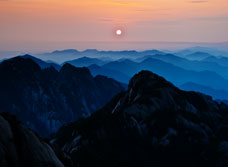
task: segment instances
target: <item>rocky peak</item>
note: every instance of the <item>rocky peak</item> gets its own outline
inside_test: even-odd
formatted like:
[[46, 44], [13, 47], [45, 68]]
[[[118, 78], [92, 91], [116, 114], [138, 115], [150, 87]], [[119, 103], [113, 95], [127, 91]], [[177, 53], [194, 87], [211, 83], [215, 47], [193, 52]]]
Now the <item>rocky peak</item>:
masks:
[[163, 78], [155, 74], [150, 71], [141, 71], [132, 78], [129, 83], [129, 89], [132, 89], [137, 90], [139, 88], [146, 88], [144, 89], [151, 88], [155, 88], [170, 87], [174, 87], [174, 86]]
[[89, 118], [72, 124], [61, 129], [54, 138], [56, 144], [61, 147], [65, 152], [71, 156], [76, 166], [92, 166], [90, 165], [99, 166], [149, 166], [174, 166], [178, 167], [205, 166], [211, 167], [216, 166], [222, 167], [228, 164], [227, 148], [228, 138], [226, 133], [228, 130], [228, 106], [213, 101], [211, 97], [195, 92], [188, 92], [180, 90], [170, 83], [161, 77], [148, 71], [142, 71], [134, 76], [130, 82], [127, 91], [118, 95], [103, 108]]
[[170, 90], [168, 91], [177, 89], [171, 83], [167, 81], [163, 78], [149, 71], [141, 71], [133, 77], [130, 81], [128, 88], [129, 94], [129, 98], [134, 98], [137, 96], [145, 96], [143, 97], [150, 95], [148, 96], [156, 95], [151, 93], [156, 90], [159, 91]]
[[17, 116], [20, 121], [37, 132], [42, 136], [47, 136], [57, 131], [57, 129], [63, 125], [76, 120], [80, 117], [86, 117], [107, 103], [113, 97], [118, 93], [123, 90], [123, 87], [117, 82], [111, 79], [106, 79], [100, 80], [92, 76], [88, 68], [77, 68], [69, 64], [65, 64], [60, 71], [58, 71], [52, 67], [41, 69], [39, 65], [33, 60], [17, 57], [3, 62], [0, 66], [0, 76], [1, 80], [0, 85], [0, 105], [1, 107], [0, 112], [8, 112]]

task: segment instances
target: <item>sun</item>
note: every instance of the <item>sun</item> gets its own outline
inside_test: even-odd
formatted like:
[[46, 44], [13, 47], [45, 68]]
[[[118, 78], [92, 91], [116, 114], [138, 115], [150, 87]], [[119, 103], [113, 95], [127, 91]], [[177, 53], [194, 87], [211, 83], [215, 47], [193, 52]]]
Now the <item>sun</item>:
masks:
[[123, 35], [122, 34], [122, 30], [121, 29], [117, 29], [116, 31], [116, 35], [119, 36]]

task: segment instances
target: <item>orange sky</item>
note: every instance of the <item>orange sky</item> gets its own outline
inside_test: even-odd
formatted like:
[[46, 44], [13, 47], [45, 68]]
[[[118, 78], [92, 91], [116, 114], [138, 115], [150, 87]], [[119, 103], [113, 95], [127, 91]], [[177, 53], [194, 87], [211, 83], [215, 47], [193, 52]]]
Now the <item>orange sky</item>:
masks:
[[[10, 43], [15, 47], [18, 43], [43, 42], [96, 41], [171, 41], [204, 42], [219, 42], [228, 40], [228, 0], [141, 0], [137, 1], [129, 0], [92, 0], [88, 1], [72, 0], [0, 0], [0, 40], [1, 50], [10, 48]], [[122, 28], [125, 34], [120, 38], [114, 35], [115, 28]]]

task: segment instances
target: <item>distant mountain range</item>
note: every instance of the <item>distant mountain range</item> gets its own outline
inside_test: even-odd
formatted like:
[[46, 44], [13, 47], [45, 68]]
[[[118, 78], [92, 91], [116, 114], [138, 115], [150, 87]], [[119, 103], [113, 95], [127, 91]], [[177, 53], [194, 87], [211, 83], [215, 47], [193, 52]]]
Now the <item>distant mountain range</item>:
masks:
[[[174, 65], [182, 68], [187, 70], [198, 71], [198, 72], [205, 71], [210, 71], [215, 72], [225, 78], [228, 78], [228, 58], [222, 57], [221, 58], [217, 57], [211, 56], [205, 58], [200, 61], [193, 60], [193, 61], [170, 54], [155, 54], [153, 55], [141, 56], [141, 57], [134, 60], [134, 61], [139, 62], [141, 62], [149, 58], [157, 59]], [[99, 58], [83, 57], [69, 61], [64, 62], [63, 64], [66, 63], [72, 64], [76, 67], [87, 67], [93, 65], [97, 65], [101, 67], [102, 66], [110, 62], [114, 62], [111, 60], [103, 60]], [[30, 58], [40, 65], [41, 68], [46, 68], [52, 66], [56, 69], [60, 71], [61, 66], [55, 63], [46, 62], [42, 60], [29, 55], [24, 55], [23, 58]], [[132, 60], [130, 59], [120, 59], [117, 61]], [[198, 53], [194, 53], [196, 54], [200, 54], [199, 51]], [[97, 71], [93, 73], [97, 74]], [[112, 76], [108, 76], [112, 78], [114, 77]], [[115, 70], [116, 72], [119, 70]], [[130, 77], [132, 76], [128, 76], [128, 78]], [[204, 54], [206, 53], [201, 53]]]
[[[211, 71], [215, 72], [225, 78], [228, 78], [228, 67], [225, 62], [226, 62], [226, 59], [228, 60], [228, 58], [218, 58], [214, 57], [215, 56], [205, 58], [200, 61], [196, 60], [190, 60], [176, 56], [172, 54], [164, 54], [162, 55], [151, 55], [145, 56], [139, 59], [136, 60], [139, 61], [139, 62], [148, 58], [151, 58], [160, 60], [174, 65], [180, 67], [184, 69], [195, 71]], [[224, 61], [223, 63], [221, 62]]]
[[[63, 65], [59, 71], [52, 67], [46, 66], [47, 64], [40, 63], [35, 63], [33, 58], [27, 56], [25, 57], [17, 57], [5, 61], [0, 64], [0, 76], [1, 80], [0, 85], [0, 100], [1, 112], [8, 112], [17, 116], [24, 124], [37, 132], [42, 136], [47, 136], [55, 132], [63, 125], [76, 120], [81, 117], [86, 117], [90, 115], [95, 111], [104, 105], [113, 97], [124, 89], [124, 85], [112, 79], [99, 75], [95, 77], [92, 76], [88, 68], [77, 68], [67, 63]], [[41, 69], [39, 65], [44, 65], [48, 68]], [[39, 60], [35, 59], [36, 62]]]
[[195, 52], [191, 54], [185, 56], [186, 59], [193, 60], [202, 60], [208, 57], [214, 56], [213, 55], [203, 52]]
[[122, 61], [116, 61], [108, 63], [102, 66], [102, 67], [113, 70], [116, 70], [129, 76], [132, 76], [136, 73], [142, 70], [149, 70], [154, 72], [166, 78], [170, 81], [174, 83], [175, 85], [179, 86], [187, 82], [192, 82], [203, 85], [208, 86], [215, 89], [223, 89], [228, 90], [227, 86], [228, 82], [228, 80], [225, 79], [216, 73], [211, 71], [206, 71], [198, 72], [191, 70], [187, 70], [173, 65], [157, 59], [149, 58], [139, 63], [128, 60]]
[[133, 50], [119, 51], [99, 51], [95, 49], [89, 49], [81, 52], [73, 49], [71, 49], [67, 50], [55, 51], [50, 53], [36, 54], [35, 56], [40, 58], [44, 60], [52, 60], [58, 63], [64, 63], [64, 62], [73, 60], [78, 58], [85, 57], [98, 58], [100, 59], [109, 57], [110, 58], [115, 60], [123, 58], [127, 58], [131, 59], [136, 58], [141, 56], [159, 54], [163, 54], [163, 52], [156, 50], [137, 51]]
[[[225, 52], [214, 49], [199, 47], [196, 47], [171, 54], [156, 50], [136, 51], [100, 51], [93, 49], [83, 51], [79, 51], [72, 49], [52, 52], [41, 55], [47, 60], [62, 59], [68, 59], [71, 61], [66, 61], [59, 65], [50, 61], [44, 61], [26, 54], [23, 58], [30, 58], [40, 65], [42, 69], [52, 66], [59, 71], [63, 64], [68, 63], [77, 67], [88, 67], [94, 77], [97, 75], [103, 75], [116, 80], [125, 84], [127, 84], [133, 75], [141, 70], [150, 70], [166, 78], [177, 86], [181, 86], [186, 83], [190, 82], [199, 85], [209, 88], [206, 92], [206, 88], [202, 93], [210, 94], [215, 100], [218, 97], [228, 97], [225, 95], [228, 90], [227, 86], [228, 74], [228, 57], [220, 57], [226, 55]], [[222, 96], [212, 92], [208, 90], [213, 89], [217, 92], [220, 90], [225, 90]], [[213, 53], [220, 56], [214, 56], [210, 53]], [[195, 89], [195, 91], [199, 91], [199, 89]]]
[[[226, 51], [217, 49], [215, 48], [210, 47], [206, 47], [194, 46], [196, 47], [192, 47], [185, 49], [183, 49], [178, 51], [174, 51], [173, 53], [178, 56], [184, 57], [188, 55], [194, 54], [195, 52], [199, 52], [208, 53], [215, 56], [220, 56], [227, 57], [228, 55], [228, 53], [227, 48]], [[226, 45], [228, 44], [227, 42]], [[226, 48], [228, 47], [224, 47]]]

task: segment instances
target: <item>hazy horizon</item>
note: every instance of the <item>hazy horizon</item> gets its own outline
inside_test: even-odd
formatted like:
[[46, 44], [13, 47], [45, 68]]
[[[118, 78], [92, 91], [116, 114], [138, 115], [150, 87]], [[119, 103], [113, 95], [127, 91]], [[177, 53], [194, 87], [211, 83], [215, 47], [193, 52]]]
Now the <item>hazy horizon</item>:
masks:
[[51, 52], [57, 50], [62, 50], [73, 49], [77, 50], [82, 51], [89, 49], [94, 49], [108, 51], [134, 50], [138, 51], [151, 50], [155, 49], [156, 50], [165, 50], [174, 51], [186, 49], [193, 47], [206, 47], [216, 49], [223, 51], [228, 51], [228, 42], [209, 43], [191, 42], [174, 42], [156, 41], [158, 42], [152, 41], [123, 41], [119, 42], [103, 41], [105, 42], [99, 41], [94, 41], [92, 42], [86, 41], [78, 42], [80, 41], [72, 42], [49, 42], [45, 41], [47, 42], [33, 42], [17, 44], [11, 43], [11, 47], [14, 49], [6, 49], [5, 45], [7, 45], [7, 43], [3, 44], [0, 45], [0, 52], [11, 52], [32, 53], [38, 53]]
[[[58, 49], [75, 48], [81, 50], [88, 48], [92, 48], [104, 50], [115, 50], [132, 49], [136, 50], [151, 49], [176, 49], [192, 46], [192, 45], [171, 46], [167, 45], [147, 44], [146, 47], [140, 44], [130, 46], [130, 44], [122, 46], [122, 42], [129, 42], [152, 41], [186, 42], [200, 44], [207, 46], [205, 43], [215, 43], [227, 41], [228, 28], [228, 13], [227, 9], [228, 5], [227, 0], [207, 0], [203, 1], [195, 0], [190, 1], [186, 0], [142, 0], [138, 1], [126, 0], [83, 0], [85, 1], [77, 0], [52, 0], [48, 1], [40, 0], [34, 0], [30, 1], [24, 0], [0, 0], [0, 20], [1, 24], [0, 35], [0, 50], [5, 51], [23, 51], [30, 52], [49, 51]], [[114, 33], [118, 29], [122, 30], [122, 34], [118, 36]], [[116, 43], [114, 44], [105, 44], [107, 41]], [[88, 41], [87, 43], [82, 41]]]

